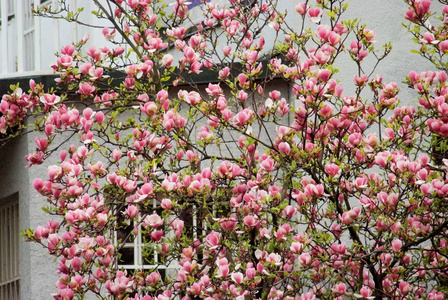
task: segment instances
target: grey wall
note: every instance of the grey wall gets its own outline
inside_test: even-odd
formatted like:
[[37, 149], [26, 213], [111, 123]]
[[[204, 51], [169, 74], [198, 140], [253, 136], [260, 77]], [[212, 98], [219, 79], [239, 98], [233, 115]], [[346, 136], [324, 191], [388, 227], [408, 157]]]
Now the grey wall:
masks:
[[[404, 19], [404, 15], [408, 8], [404, 1], [398, 0], [394, 1], [382, 0], [369, 1], [365, 0], [353, 0], [349, 2], [349, 8], [347, 12], [347, 17], [361, 19], [361, 23], [366, 23], [366, 28], [374, 30], [376, 33], [375, 39], [377, 48], [386, 43], [391, 42], [393, 46], [392, 52], [379, 64], [374, 74], [379, 74], [384, 77], [383, 82], [396, 82], [401, 90], [399, 97], [402, 105], [416, 105], [414, 101], [417, 100], [415, 92], [402, 83], [409, 72], [413, 70], [419, 72], [430, 70], [434, 70], [434, 67], [425, 59], [417, 54], [411, 53], [411, 49], [418, 49], [418, 45], [414, 44], [412, 40], [413, 36], [402, 26], [402, 22], [407, 23], [408, 21]], [[347, 64], [338, 64], [341, 72], [337, 77], [344, 82], [353, 80], [354, 66], [353, 62], [349, 62], [347, 57]], [[367, 70], [371, 69], [373, 62], [372, 57], [368, 56], [363, 63]], [[441, 6], [433, 0], [432, 11], [441, 11]], [[350, 95], [350, 90], [346, 89], [344, 94]]]
[[[37, 177], [47, 173], [40, 167], [30, 169], [26, 168], [26, 162], [24, 158], [35, 146], [32, 135], [28, 135], [23, 137], [15, 139], [4, 147], [0, 149], [0, 198], [19, 192], [20, 231], [22, 232], [27, 228], [34, 228], [38, 225], [45, 225], [47, 217], [40, 208], [44, 205], [43, 199], [38, 196], [32, 185], [32, 180]], [[57, 279], [55, 271], [55, 265], [45, 249], [39, 245], [25, 242], [22, 237], [20, 245], [20, 291], [22, 299], [51, 299], [50, 295], [54, 288], [54, 283]]]

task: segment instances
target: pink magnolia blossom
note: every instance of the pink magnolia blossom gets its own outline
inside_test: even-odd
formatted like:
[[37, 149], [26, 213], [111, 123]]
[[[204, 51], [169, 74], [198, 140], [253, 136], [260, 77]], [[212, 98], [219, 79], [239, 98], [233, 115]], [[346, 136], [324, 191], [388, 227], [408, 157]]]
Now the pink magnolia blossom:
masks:
[[394, 239], [396, 240], [393, 240], [392, 245], [392, 250], [395, 252], [400, 252], [402, 247], [402, 241], [398, 239]]
[[129, 205], [126, 209], [124, 213], [131, 219], [133, 219], [137, 217], [139, 212], [138, 207], [137, 207], [134, 205]]
[[173, 207], [172, 201], [170, 199], [164, 198], [166, 199], [162, 199], [161, 203], [161, 207], [165, 209], [166, 210], [171, 210]]
[[163, 237], [164, 235], [164, 231], [162, 230], [154, 230], [151, 234], [151, 240], [155, 242], [159, 242]]
[[100, 59], [101, 55], [101, 51], [95, 47], [93, 46], [88, 49], [87, 54], [91, 57], [96, 61], [98, 61]]
[[[86, 45], [87, 37], [63, 47], [56, 57], [56, 94], [36, 81], [30, 81], [29, 88], [15, 86], [0, 102], [0, 131], [4, 142], [34, 121], [33, 151], [25, 157], [30, 166], [44, 163], [47, 173], [32, 182], [37, 197], [46, 203], [55, 219], [25, 231], [26, 238], [44, 246], [48, 254], [55, 256], [57, 277], [55, 299], [74, 299], [96, 294], [100, 297], [137, 300], [261, 298], [295, 300], [391, 297], [441, 299], [444, 295], [445, 257], [448, 241], [444, 235], [444, 201], [448, 194], [446, 171], [448, 160], [443, 157], [443, 149], [448, 132], [447, 73], [438, 67], [448, 52], [444, 27], [448, 22], [448, 6], [437, 10], [430, 0], [407, 1], [404, 8], [407, 29], [413, 32], [418, 51], [436, 66], [434, 70], [408, 72], [405, 86], [371, 75], [378, 63], [387, 62], [388, 44], [380, 52], [375, 31], [346, 18], [344, 2], [338, 8], [320, 0], [294, 3], [299, 28], [277, 7], [263, 0], [250, 5], [234, 0], [227, 5], [206, 1], [171, 0], [170, 11], [148, 0], [113, 0], [109, 11], [97, 10], [115, 19], [101, 31], [105, 39], [121, 45], [111, 46]], [[338, 72], [346, 49], [357, 71], [342, 81]], [[398, 101], [408, 85], [419, 104], [404, 106]], [[266, 33], [273, 29], [281, 35], [269, 42]], [[125, 271], [125, 262], [140, 267], [135, 272]], [[197, 13], [205, 13], [202, 22], [195, 22]], [[210, 81], [209, 72], [217, 73], [217, 80]], [[195, 23], [195, 33], [187, 28], [189, 22]], [[123, 76], [115, 76], [114, 69], [122, 70]], [[343, 93], [347, 81], [354, 85]], [[128, 251], [139, 254], [129, 258]]]
[[96, 89], [91, 83], [87, 82], [85, 83], [81, 83], [79, 87], [79, 93], [80, 93], [87, 96], [92, 94]]
[[231, 277], [234, 282], [238, 284], [242, 284], [244, 277], [244, 275], [240, 272], [235, 272], [233, 273], [232, 273]]
[[306, 11], [307, 7], [305, 2], [301, 2], [295, 6], [295, 8], [296, 12], [300, 14], [300, 15], [304, 15]]
[[304, 267], [305, 266], [309, 265], [311, 262], [311, 257], [309, 253], [304, 253], [299, 256], [299, 262], [300, 266]]
[[72, 45], [67, 45], [63, 47], [62, 47], [60, 51], [61, 51], [61, 53], [66, 55], [73, 56], [76, 52], [76, 50], [74, 46]]
[[442, 53], [446, 53], [448, 50], [448, 40], [443, 40], [445, 41], [440, 42], [438, 45], [439, 48]]
[[229, 272], [229, 268], [227, 264], [220, 264], [218, 267], [218, 271], [216, 275], [217, 278], [224, 278], [228, 276]]
[[161, 217], [157, 214], [151, 214], [153, 215], [146, 216], [143, 221], [143, 224], [147, 226], [149, 226], [155, 228], [159, 227], [159, 226], [163, 225], [164, 222]]
[[40, 97], [40, 101], [46, 105], [51, 106], [52, 106], [60, 102], [61, 98], [60, 97], [55, 95], [55, 94], [46, 94]]
[[259, 221], [256, 217], [252, 216], [246, 216], [244, 219], [243, 223], [247, 226], [252, 228], [258, 226], [259, 222]]
[[69, 55], [63, 55], [62, 57], [58, 58], [57, 64], [64, 68], [68, 68], [73, 66], [73, 58]]
[[48, 237], [50, 233], [49, 229], [41, 226], [37, 226], [34, 232], [36, 239], [41, 240], [43, 238], [48, 238]]
[[310, 18], [311, 22], [315, 23], [319, 23], [322, 15], [322, 10], [320, 8], [316, 7], [312, 8], [309, 8], [308, 11], [308, 15]]
[[220, 221], [220, 225], [223, 229], [231, 231], [234, 230], [237, 224], [237, 221], [235, 216], [234, 215], [229, 218], [225, 218]]
[[334, 292], [337, 294], [342, 295], [347, 295], [350, 293], [347, 293], [346, 289], [346, 285], [343, 283], [340, 283], [336, 284], [332, 290]]
[[182, 231], [184, 227], [184, 221], [183, 221], [179, 219], [175, 219], [171, 224], [171, 226], [175, 231], [176, 237], [178, 237], [179, 238]]

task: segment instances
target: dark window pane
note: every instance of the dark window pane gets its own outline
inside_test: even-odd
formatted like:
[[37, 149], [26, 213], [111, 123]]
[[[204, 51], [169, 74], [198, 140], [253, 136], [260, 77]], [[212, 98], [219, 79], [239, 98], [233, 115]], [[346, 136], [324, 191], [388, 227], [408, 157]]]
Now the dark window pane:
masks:
[[119, 265], [134, 265], [134, 248], [132, 247], [130, 248], [122, 248], [120, 251], [119, 249], [120, 256], [121, 254], [119, 261]]
[[132, 232], [134, 227], [133, 222], [129, 222], [129, 220], [125, 220], [125, 218], [120, 214], [117, 218], [117, 240], [121, 240], [123, 242], [133, 242], [134, 238], [135, 238]]

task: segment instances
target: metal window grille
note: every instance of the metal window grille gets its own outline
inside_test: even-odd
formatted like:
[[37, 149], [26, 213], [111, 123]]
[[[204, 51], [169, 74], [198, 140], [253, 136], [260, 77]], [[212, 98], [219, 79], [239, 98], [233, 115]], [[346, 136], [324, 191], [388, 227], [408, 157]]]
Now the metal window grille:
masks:
[[[142, 233], [139, 226], [140, 220], [140, 215], [137, 222], [127, 224], [125, 223], [122, 216], [118, 216], [117, 221], [117, 226], [118, 228], [115, 234], [116, 243], [119, 240], [125, 241], [124, 245], [119, 251], [120, 255], [120, 259], [118, 263], [118, 269], [125, 269], [131, 272], [135, 270], [157, 270], [163, 278], [174, 276], [179, 268], [180, 267], [177, 262], [171, 262], [167, 265], [165, 265], [159, 256], [157, 249], [148, 249], [146, 245], [146, 238], [150, 239]], [[160, 206], [156, 197], [153, 201], [153, 211], [160, 211]], [[139, 229], [136, 235], [131, 234], [135, 226]]]
[[19, 298], [20, 281], [19, 262], [19, 205], [17, 196], [12, 196], [4, 199], [0, 199], [0, 300], [18, 300]]

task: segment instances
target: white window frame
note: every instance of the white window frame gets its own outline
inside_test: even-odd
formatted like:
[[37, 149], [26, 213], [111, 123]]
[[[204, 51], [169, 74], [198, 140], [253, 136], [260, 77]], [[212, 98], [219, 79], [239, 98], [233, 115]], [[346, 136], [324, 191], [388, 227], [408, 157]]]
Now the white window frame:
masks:
[[14, 0], [10, 0], [4, 1], [0, 1], [0, 43], [2, 46], [2, 55], [0, 55], [0, 67], [1, 65], [0, 73], [7, 73], [8, 69], [8, 48], [7, 44], [8, 38], [8, 29], [9, 21], [14, 18], [14, 7], [10, 4], [14, 4]]
[[[41, 69], [40, 62], [41, 53], [40, 44], [40, 18], [35, 18], [31, 12], [31, 7], [37, 8], [41, 4], [41, 0], [19, 0], [17, 10], [19, 13], [17, 14], [18, 18], [18, 63], [17, 61], [18, 72], [31, 71], [38, 71]], [[35, 51], [26, 51], [29, 49], [33, 49]]]
[[[135, 220], [132, 225], [138, 227], [137, 235], [132, 236], [134, 237], [133, 241], [125, 243], [122, 249], [134, 249], [133, 254], [134, 258], [132, 264], [122, 264], [118, 263], [117, 266], [119, 270], [123, 269], [132, 271], [139, 270], [151, 270], [158, 271], [162, 270], [166, 273], [161, 278], [164, 279], [168, 276], [169, 277], [175, 276], [180, 267], [180, 266], [176, 261], [172, 261], [169, 265], [157, 264], [159, 261], [159, 256], [156, 248], [153, 251], [153, 259], [156, 264], [145, 264], [143, 258], [145, 244], [143, 240], [143, 235], [140, 229], [141, 216], [139, 215], [136, 222]], [[154, 197], [152, 206], [155, 212], [160, 205], [158, 202], [157, 197]], [[117, 233], [116, 231], [114, 238], [116, 246], [118, 244]]]
[[[40, 35], [41, 31], [40, 24], [40, 18], [34, 18], [31, 12], [32, 7], [37, 8], [41, 3], [41, 0], [0, 0], [0, 43], [2, 47], [0, 58], [0, 73], [4, 74], [13, 73], [20, 73], [32, 71], [41, 71], [41, 48]], [[43, 0], [42, 2], [46, 2], [49, 0]]]

